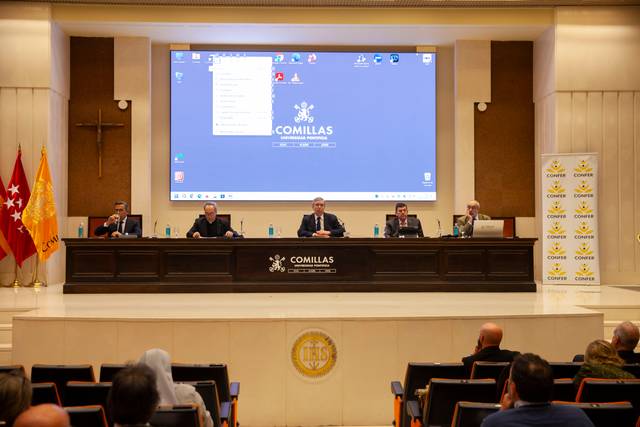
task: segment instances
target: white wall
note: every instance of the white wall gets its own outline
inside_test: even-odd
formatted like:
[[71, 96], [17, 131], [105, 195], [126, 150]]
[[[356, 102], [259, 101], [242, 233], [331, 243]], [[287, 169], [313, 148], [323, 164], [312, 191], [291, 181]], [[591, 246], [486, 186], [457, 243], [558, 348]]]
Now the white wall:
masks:
[[[40, 159], [40, 152], [43, 145], [47, 148], [55, 195], [59, 231], [66, 228], [67, 196], [67, 135], [69, 84], [69, 39], [50, 19], [50, 6], [43, 4], [9, 4], [0, 5], [0, 54], [5, 59], [0, 62], [0, 172], [5, 185], [9, 183], [19, 143], [22, 149], [22, 162], [31, 187]], [[62, 247], [40, 270], [40, 278], [52, 283], [61, 283], [64, 279], [64, 248]], [[13, 279], [15, 262], [11, 255], [0, 261], [0, 283], [5, 284]], [[24, 282], [31, 282], [35, 256], [24, 263], [20, 276]]]
[[[534, 51], [535, 72], [536, 134], [536, 154], [548, 153], [595, 152], [599, 154], [599, 227], [601, 276], [603, 284], [640, 283], [640, 247], [634, 237], [640, 230], [640, 72], [640, 8], [578, 8], [568, 7], [557, 9], [555, 30], [546, 33], [536, 41]], [[535, 210], [540, 218], [540, 203], [538, 198]], [[539, 189], [539, 171], [536, 182]]]

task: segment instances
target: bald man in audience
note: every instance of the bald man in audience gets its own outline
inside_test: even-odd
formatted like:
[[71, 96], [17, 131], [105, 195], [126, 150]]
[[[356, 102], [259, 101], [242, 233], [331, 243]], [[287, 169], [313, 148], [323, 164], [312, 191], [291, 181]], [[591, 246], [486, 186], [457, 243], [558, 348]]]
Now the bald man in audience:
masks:
[[497, 362], [512, 362], [515, 356], [520, 353], [499, 348], [502, 339], [503, 333], [502, 329], [495, 323], [486, 323], [481, 326], [476, 346], [472, 355], [462, 358], [463, 363], [467, 372], [470, 376], [474, 362], [478, 361]]
[[66, 411], [57, 405], [49, 404], [40, 404], [42, 405], [33, 406], [28, 409], [19, 416], [14, 423], [14, 427], [70, 427], [70, 420]]
[[[636, 325], [629, 321], [624, 321], [617, 326], [614, 331], [612, 336], [611, 343], [616, 350], [620, 358], [622, 358], [626, 364], [633, 364], [640, 363], [640, 353], [634, 352], [640, 339], [640, 330]], [[576, 362], [584, 362], [584, 354], [577, 354], [572, 361]]]

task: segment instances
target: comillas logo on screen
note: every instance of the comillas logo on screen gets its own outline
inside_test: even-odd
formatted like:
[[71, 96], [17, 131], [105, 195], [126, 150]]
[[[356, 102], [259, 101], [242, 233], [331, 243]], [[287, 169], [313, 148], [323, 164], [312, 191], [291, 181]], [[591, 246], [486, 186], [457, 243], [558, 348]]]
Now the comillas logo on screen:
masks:
[[283, 136], [328, 136], [332, 135], [334, 131], [333, 126], [329, 125], [326, 126], [322, 125], [311, 125], [315, 122], [315, 118], [312, 112], [315, 108], [314, 104], [308, 103], [306, 100], [292, 106], [296, 113], [293, 117], [293, 121], [297, 124], [293, 125], [279, 125], [275, 127], [275, 134]]

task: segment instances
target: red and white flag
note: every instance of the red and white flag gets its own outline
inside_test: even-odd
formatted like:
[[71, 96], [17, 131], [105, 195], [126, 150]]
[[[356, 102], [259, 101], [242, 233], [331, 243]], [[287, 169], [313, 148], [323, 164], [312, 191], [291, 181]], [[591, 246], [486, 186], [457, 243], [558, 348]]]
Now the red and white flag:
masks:
[[27, 205], [30, 197], [30, 192], [28, 184], [21, 160], [21, 149], [18, 152], [11, 179], [6, 190], [6, 198], [3, 205], [2, 228], [7, 241], [15, 258], [17, 264], [21, 267], [24, 261], [37, 252], [33, 241], [28, 231], [24, 226], [21, 218], [22, 212]]

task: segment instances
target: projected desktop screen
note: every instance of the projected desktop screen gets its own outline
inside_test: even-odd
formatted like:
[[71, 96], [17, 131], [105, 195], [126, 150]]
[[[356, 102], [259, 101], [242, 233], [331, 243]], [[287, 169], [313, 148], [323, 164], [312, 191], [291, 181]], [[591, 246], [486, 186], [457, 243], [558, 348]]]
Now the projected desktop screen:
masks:
[[171, 109], [171, 149], [170, 200], [310, 200], [319, 195], [329, 200], [360, 200], [425, 201], [436, 200], [436, 53], [352, 52], [328, 52], [170, 51]]

